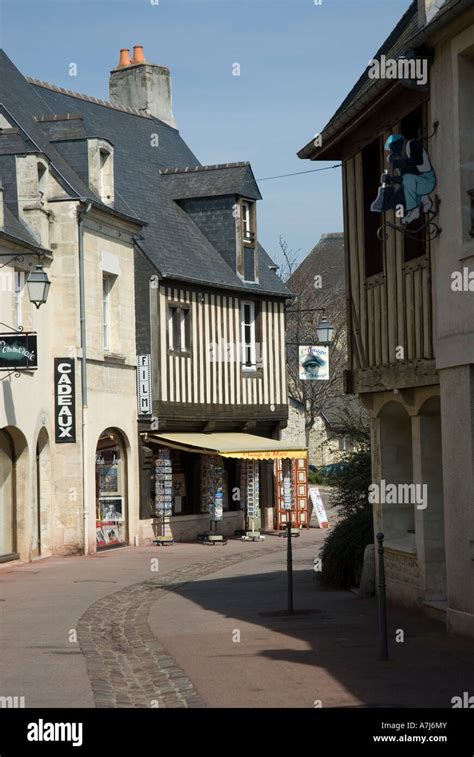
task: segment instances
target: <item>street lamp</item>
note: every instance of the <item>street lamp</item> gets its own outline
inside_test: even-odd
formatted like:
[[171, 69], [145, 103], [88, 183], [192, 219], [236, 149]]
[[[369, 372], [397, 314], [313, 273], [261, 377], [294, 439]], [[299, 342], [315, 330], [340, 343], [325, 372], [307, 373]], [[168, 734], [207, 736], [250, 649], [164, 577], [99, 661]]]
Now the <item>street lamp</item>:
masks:
[[37, 309], [43, 304], [46, 303], [51, 283], [46, 272], [41, 264], [37, 264], [35, 271], [31, 271], [27, 279], [27, 283], [30, 301], [34, 304]]
[[320, 321], [318, 327], [316, 331], [317, 335], [318, 343], [324, 345], [328, 345], [332, 342], [334, 334], [334, 328], [331, 323], [326, 316], [323, 316]]

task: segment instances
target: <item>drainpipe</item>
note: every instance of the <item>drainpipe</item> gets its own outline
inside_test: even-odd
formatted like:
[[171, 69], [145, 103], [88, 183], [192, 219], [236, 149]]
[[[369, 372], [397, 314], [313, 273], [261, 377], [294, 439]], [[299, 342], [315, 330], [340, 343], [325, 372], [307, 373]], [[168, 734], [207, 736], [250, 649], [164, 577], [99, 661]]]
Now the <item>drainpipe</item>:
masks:
[[79, 208], [77, 212], [78, 220], [79, 275], [80, 313], [80, 322], [82, 357], [81, 362], [81, 387], [82, 409], [82, 482], [83, 512], [83, 547], [85, 555], [89, 554], [88, 529], [89, 527], [89, 512], [87, 506], [87, 486], [88, 482], [86, 449], [87, 413], [87, 352], [86, 329], [85, 290], [84, 259], [84, 238], [83, 221], [84, 217], [91, 209], [91, 203], [86, 201], [86, 203], [83, 208]]

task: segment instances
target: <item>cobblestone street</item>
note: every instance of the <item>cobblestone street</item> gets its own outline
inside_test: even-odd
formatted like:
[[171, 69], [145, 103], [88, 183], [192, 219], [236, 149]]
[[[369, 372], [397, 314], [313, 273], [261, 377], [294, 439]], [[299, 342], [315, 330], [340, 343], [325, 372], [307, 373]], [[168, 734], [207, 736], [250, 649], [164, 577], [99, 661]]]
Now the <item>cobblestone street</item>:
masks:
[[[286, 616], [286, 541], [270, 534], [264, 542], [254, 544], [231, 540], [226, 547], [207, 547], [200, 544], [178, 544], [162, 549], [150, 547], [124, 549], [94, 556], [43, 560], [26, 565], [4, 566], [0, 569], [2, 610], [1, 631], [3, 651], [0, 667], [3, 695], [24, 696], [26, 707], [171, 708], [222, 707], [385, 707], [449, 707], [452, 698], [468, 688], [474, 676], [474, 656], [471, 642], [443, 635], [441, 624], [420, 614], [389, 608], [390, 662], [378, 662], [377, 609], [375, 599], [360, 600], [351, 592], [321, 590], [311, 564], [326, 533], [312, 528], [294, 541], [295, 616]], [[404, 643], [395, 643], [395, 630], [404, 630]], [[158, 573], [153, 567], [159, 559]]]

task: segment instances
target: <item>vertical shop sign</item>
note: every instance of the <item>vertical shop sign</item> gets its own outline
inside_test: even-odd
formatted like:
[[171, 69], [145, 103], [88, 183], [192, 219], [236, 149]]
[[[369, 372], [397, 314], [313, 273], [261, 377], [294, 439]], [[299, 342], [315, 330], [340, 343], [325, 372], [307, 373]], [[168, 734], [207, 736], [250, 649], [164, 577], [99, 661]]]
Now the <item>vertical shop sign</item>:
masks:
[[75, 387], [75, 358], [54, 358], [54, 365], [55, 407], [55, 439], [56, 443], [76, 443], [76, 438]]

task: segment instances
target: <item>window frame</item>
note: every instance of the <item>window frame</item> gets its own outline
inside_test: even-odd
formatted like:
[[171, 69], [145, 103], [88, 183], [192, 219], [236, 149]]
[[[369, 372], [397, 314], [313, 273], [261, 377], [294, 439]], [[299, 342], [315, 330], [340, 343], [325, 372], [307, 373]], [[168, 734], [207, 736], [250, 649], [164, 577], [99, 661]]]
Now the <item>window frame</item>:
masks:
[[103, 348], [104, 352], [111, 352], [111, 300], [110, 302], [112, 288], [114, 283], [114, 277], [102, 271], [102, 315], [103, 337]]
[[[256, 303], [251, 300], [242, 300], [240, 313], [241, 329], [241, 353], [240, 357], [241, 369], [246, 372], [250, 372], [254, 373], [257, 371], [256, 348]], [[248, 306], [250, 314], [249, 323], [247, 323], [245, 310]], [[246, 342], [246, 329], [250, 328], [250, 341]], [[247, 360], [247, 351], [250, 350], [250, 364]]]
[[[167, 333], [167, 340], [168, 352], [174, 355], [189, 356], [191, 353], [191, 307], [185, 303], [168, 302]], [[179, 345], [175, 347], [176, 336], [178, 337]]]
[[22, 325], [23, 313], [23, 302], [24, 290], [26, 281], [25, 272], [20, 270], [14, 269], [14, 302], [15, 316], [14, 320], [18, 330]]

